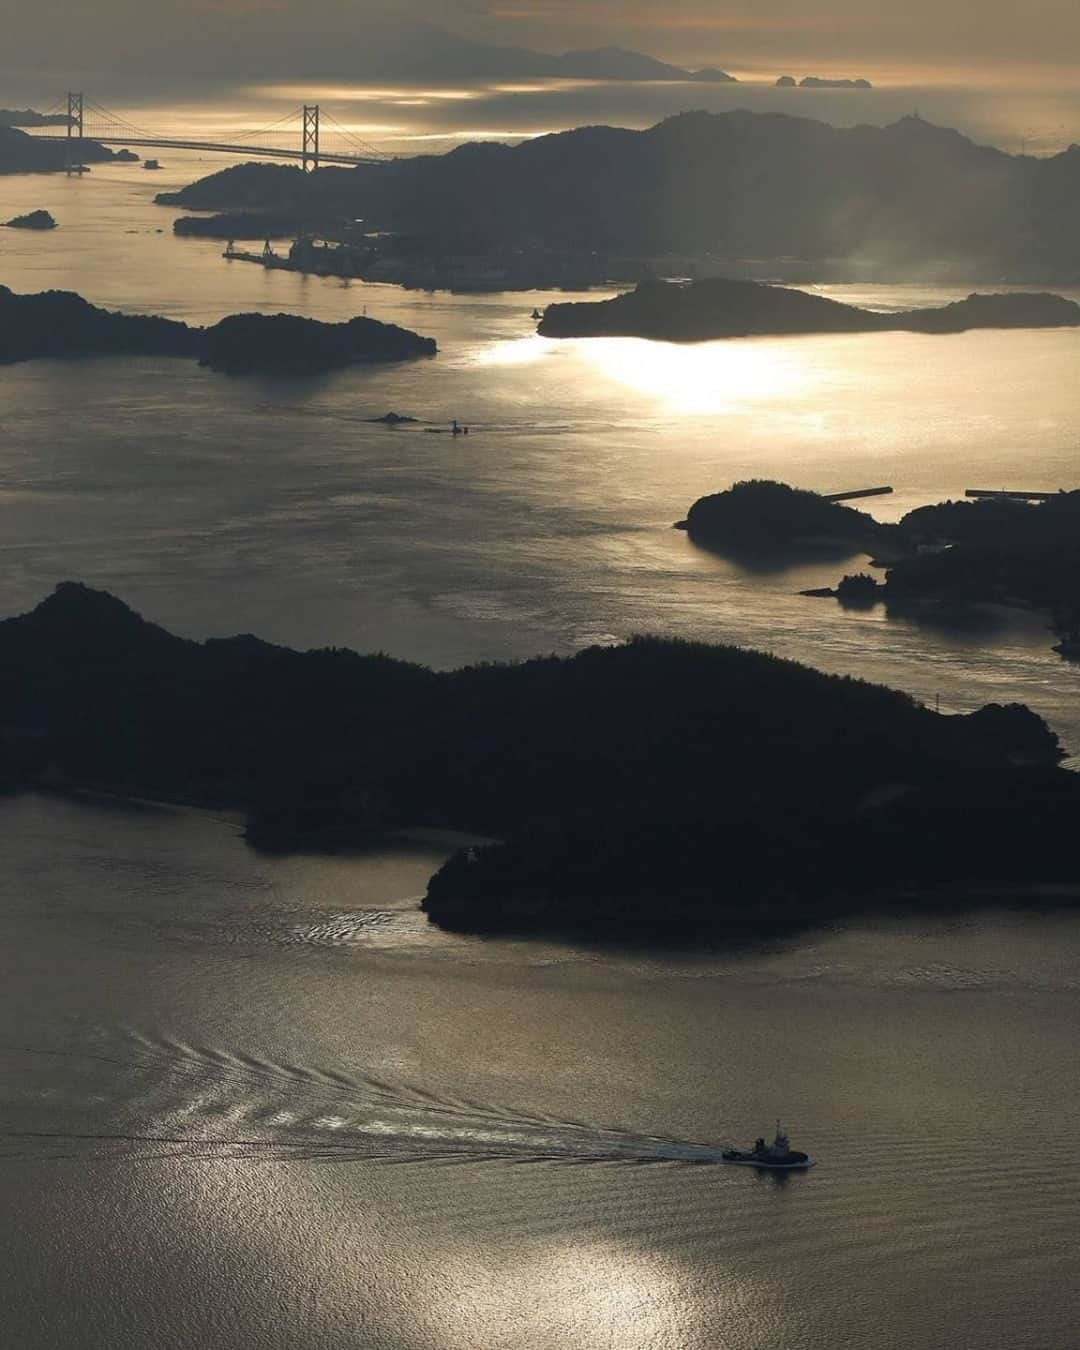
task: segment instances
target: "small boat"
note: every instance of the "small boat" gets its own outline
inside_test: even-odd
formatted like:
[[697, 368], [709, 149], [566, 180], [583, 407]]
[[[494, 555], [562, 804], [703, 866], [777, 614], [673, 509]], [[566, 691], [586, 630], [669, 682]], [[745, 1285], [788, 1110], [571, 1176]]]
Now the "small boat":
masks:
[[758, 1138], [751, 1150], [728, 1149], [722, 1152], [722, 1162], [776, 1170], [805, 1170], [814, 1165], [814, 1159], [805, 1153], [791, 1149], [788, 1135], [782, 1130], [778, 1121], [773, 1142], [769, 1145], [763, 1137]]

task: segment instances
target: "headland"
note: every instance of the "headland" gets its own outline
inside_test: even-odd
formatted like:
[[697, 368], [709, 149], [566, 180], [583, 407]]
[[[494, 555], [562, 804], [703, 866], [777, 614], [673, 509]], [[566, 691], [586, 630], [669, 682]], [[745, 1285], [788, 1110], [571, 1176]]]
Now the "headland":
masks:
[[245, 637], [197, 642], [175, 637], [104, 592], [67, 582], [28, 614], [0, 623], [4, 779], [9, 789], [82, 786], [156, 799], [228, 806], [248, 814], [248, 839], [265, 848], [361, 847], [400, 825], [455, 829], [503, 841], [461, 851], [432, 879], [424, 908], [439, 924], [478, 931], [584, 928], [613, 941], [632, 929], [661, 937], [700, 927], [721, 935], [778, 932], [869, 907], [906, 906], [897, 896], [1008, 884], [1035, 892], [1080, 881], [1073, 836], [1080, 777], [1058, 768], [1058, 739], [1023, 706], [989, 706], [966, 716], [942, 716], [897, 692], [742, 649], [648, 638], [556, 658], [438, 673], [407, 663], [335, 649], [300, 653]]

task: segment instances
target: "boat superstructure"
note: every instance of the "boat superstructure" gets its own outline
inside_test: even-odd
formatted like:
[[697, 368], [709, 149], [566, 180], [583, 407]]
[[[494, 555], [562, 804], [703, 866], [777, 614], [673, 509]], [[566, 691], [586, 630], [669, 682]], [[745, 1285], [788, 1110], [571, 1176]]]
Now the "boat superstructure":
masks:
[[778, 1170], [804, 1170], [814, 1165], [814, 1159], [806, 1153], [791, 1149], [789, 1137], [777, 1120], [775, 1137], [771, 1143], [767, 1143], [764, 1137], [759, 1137], [751, 1150], [727, 1149], [722, 1152], [722, 1162]]

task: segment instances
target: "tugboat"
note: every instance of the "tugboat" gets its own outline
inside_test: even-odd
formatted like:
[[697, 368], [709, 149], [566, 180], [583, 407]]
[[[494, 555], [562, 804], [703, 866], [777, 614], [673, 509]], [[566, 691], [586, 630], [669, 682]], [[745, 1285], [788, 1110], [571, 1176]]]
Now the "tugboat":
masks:
[[781, 1128], [778, 1120], [773, 1143], [767, 1144], [764, 1137], [759, 1137], [751, 1150], [728, 1149], [722, 1152], [722, 1162], [778, 1170], [804, 1170], [814, 1165], [814, 1159], [805, 1153], [791, 1149], [788, 1135]]

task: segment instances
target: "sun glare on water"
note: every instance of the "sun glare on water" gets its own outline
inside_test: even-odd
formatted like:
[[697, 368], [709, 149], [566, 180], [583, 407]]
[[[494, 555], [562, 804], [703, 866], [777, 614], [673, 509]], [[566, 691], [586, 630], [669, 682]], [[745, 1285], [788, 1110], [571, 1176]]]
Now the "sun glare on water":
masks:
[[602, 338], [558, 340], [535, 337], [495, 343], [476, 358], [478, 364], [502, 367], [524, 366], [562, 354], [583, 365], [589, 378], [598, 376], [660, 406], [655, 411], [692, 415], [704, 415], [743, 410], [765, 402], [774, 405], [802, 396], [814, 380], [814, 362], [793, 342], [770, 339], [679, 344], [631, 338]]
[[810, 373], [792, 346], [769, 341], [713, 342], [689, 345], [621, 338], [589, 339], [576, 344], [580, 353], [598, 374], [664, 406], [670, 412], [686, 414], [713, 414], [746, 407], [755, 403], [782, 401], [804, 390]]

